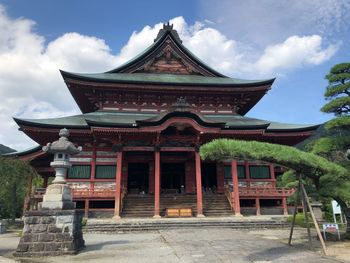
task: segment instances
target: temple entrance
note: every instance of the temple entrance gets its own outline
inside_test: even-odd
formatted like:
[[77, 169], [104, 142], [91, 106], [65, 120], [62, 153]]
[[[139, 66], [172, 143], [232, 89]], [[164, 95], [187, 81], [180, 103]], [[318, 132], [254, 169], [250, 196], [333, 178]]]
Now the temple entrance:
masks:
[[215, 192], [217, 188], [217, 183], [216, 164], [214, 163], [202, 163], [201, 169], [202, 179], [202, 186], [205, 192]]
[[161, 187], [163, 192], [168, 193], [174, 192], [175, 193], [179, 193], [185, 189], [185, 164], [183, 163], [164, 163], [162, 164], [161, 165]]
[[144, 193], [148, 193], [149, 181], [149, 164], [147, 163], [129, 163], [128, 166], [128, 192], [134, 194]]

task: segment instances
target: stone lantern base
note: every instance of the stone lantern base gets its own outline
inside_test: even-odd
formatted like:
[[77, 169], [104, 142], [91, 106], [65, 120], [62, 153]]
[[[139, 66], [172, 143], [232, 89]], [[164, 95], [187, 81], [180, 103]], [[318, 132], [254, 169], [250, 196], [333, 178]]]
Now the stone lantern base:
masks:
[[71, 190], [69, 186], [65, 184], [52, 184], [47, 187], [47, 189], [45, 194], [43, 197], [42, 208], [45, 209], [73, 209], [75, 208], [75, 204], [76, 203], [72, 202], [72, 197]]
[[29, 211], [25, 213], [23, 234], [19, 244], [14, 255], [18, 257], [33, 257], [66, 255], [75, 254], [84, 247], [84, 241], [82, 233], [82, 220], [83, 214], [74, 210], [43, 210], [39, 211]]

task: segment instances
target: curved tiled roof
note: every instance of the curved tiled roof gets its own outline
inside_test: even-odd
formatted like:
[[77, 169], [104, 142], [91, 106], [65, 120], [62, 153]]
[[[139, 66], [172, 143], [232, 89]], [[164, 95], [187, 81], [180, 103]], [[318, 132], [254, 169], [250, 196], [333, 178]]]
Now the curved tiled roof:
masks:
[[197, 75], [164, 74], [140, 73], [97, 73], [93, 74], [73, 73], [69, 72], [61, 71], [62, 76], [66, 78], [71, 78], [99, 82], [126, 83], [137, 83], [160, 84], [186, 85], [191, 86], [221, 86], [219, 87], [228, 86], [253, 86], [271, 84], [273, 83], [274, 79], [258, 80], [247, 80], [234, 78], [222, 77], [209, 77]]
[[[171, 114], [171, 112], [167, 113], [151, 113], [129, 112], [97, 111], [95, 112], [66, 117], [46, 119], [22, 119], [14, 118], [18, 125], [22, 125], [38, 127], [57, 128], [89, 129], [90, 126], [125, 127], [134, 127], [141, 126], [150, 119], [157, 119], [161, 114], [164, 119], [164, 115]], [[251, 118], [236, 114], [228, 115], [222, 115], [203, 114], [203, 124], [208, 123], [214, 123], [221, 124], [224, 129], [240, 130], [243, 129], [266, 129], [266, 132], [277, 132], [300, 131], [307, 131], [314, 130], [320, 125], [307, 125], [287, 124]], [[158, 123], [154, 123], [155, 126]]]

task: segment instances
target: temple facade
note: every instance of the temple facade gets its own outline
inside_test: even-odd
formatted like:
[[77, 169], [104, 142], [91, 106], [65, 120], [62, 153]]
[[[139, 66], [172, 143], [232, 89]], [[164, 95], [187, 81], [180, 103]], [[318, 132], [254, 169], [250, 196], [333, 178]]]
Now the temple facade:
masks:
[[[42, 145], [57, 139], [58, 131], [63, 128], [70, 129], [70, 141], [83, 146], [83, 151], [71, 158], [72, 166], [66, 176], [67, 183], [72, 187], [76, 208], [85, 211], [85, 216], [136, 217], [185, 216], [218, 216], [234, 214], [288, 214], [287, 198], [293, 193], [293, 189], [277, 188], [276, 183], [277, 177], [283, 172], [282, 168], [258, 161], [230, 160], [219, 162], [202, 162], [198, 151], [200, 146], [217, 138], [223, 138], [261, 141], [286, 145], [294, 145], [309, 137], [318, 126], [285, 124], [245, 117], [246, 113], [263, 97], [272, 86], [274, 79], [260, 80], [244, 80], [227, 77], [202, 62], [185, 47], [172, 25], [166, 24], [159, 32], [151, 46], [122, 66], [103, 73], [85, 74], [60, 71], [69, 90], [82, 112], [78, 115], [51, 119], [15, 119], [21, 130], [40, 145], [30, 150], [13, 154], [30, 162], [44, 179], [45, 188], [54, 174], [49, 164], [51, 157], [41, 150]], [[32, 204], [40, 200], [46, 189], [36, 189], [31, 197]]]

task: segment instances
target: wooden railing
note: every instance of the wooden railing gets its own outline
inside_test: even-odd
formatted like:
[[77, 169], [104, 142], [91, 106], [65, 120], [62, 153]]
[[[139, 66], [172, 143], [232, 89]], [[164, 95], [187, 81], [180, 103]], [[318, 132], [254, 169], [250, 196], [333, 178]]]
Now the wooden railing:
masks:
[[[292, 188], [272, 188], [256, 187], [252, 188], [240, 187], [239, 192], [240, 198], [246, 197], [257, 198], [263, 198], [274, 197], [278, 198], [287, 197], [291, 196], [296, 190]], [[100, 188], [94, 189], [80, 188], [82, 189], [72, 188], [73, 198], [115, 198], [115, 190], [113, 189]], [[43, 195], [45, 194], [46, 190], [45, 188], [37, 188], [33, 194], [32, 199], [42, 200]], [[232, 200], [230, 197], [231, 194], [226, 187], [225, 193], [229, 201], [232, 202]], [[127, 190], [123, 189], [121, 196], [121, 200], [123, 200]]]
[[291, 188], [271, 188], [257, 187], [253, 187], [255, 188], [249, 187], [251, 188], [239, 188], [239, 193], [240, 197], [258, 197], [262, 198], [267, 197], [277, 197], [275, 198], [282, 197], [288, 197], [292, 195], [295, 191], [295, 189]]
[[224, 192], [226, 197], [230, 204], [232, 211], [234, 210], [234, 198], [232, 194], [232, 192], [230, 192], [228, 188], [225, 188]]

